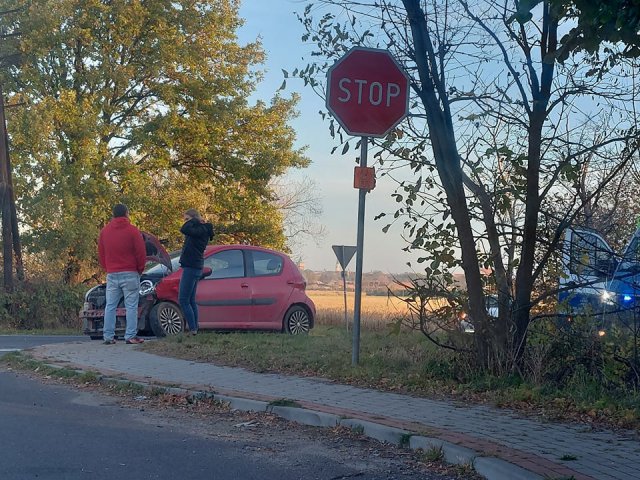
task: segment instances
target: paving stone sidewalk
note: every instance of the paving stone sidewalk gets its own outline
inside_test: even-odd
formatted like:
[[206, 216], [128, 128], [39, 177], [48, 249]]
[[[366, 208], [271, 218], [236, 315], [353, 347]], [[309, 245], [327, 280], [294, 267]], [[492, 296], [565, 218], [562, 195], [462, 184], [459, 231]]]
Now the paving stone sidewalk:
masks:
[[433, 400], [333, 383], [323, 379], [248, 372], [241, 368], [225, 367], [157, 356], [141, 352], [138, 347], [126, 345], [105, 346], [98, 342], [79, 342], [41, 346], [31, 351], [33, 355], [51, 362], [114, 375], [121, 375], [131, 379], [208, 390], [227, 395], [258, 400], [293, 399], [310, 409], [350, 416], [439, 438], [474, 450], [488, 457], [498, 457], [547, 479], [604, 480], [635, 480], [640, 478], [640, 438], [633, 432], [594, 431], [584, 425], [548, 423], [520, 416], [507, 410], [442, 400]]

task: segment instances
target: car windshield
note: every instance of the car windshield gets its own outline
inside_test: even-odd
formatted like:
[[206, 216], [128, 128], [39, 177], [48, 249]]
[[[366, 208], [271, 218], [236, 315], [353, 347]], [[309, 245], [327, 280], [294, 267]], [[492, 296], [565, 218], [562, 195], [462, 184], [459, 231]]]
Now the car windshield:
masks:
[[[156, 275], [160, 275], [164, 276], [170, 273], [165, 265], [155, 262], [149, 262], [143, 274]], [[179, 267], [179, 260], [181, 251], [180, 250], [169, 253], [170, 260], [171, 258], [172, 271], [176, 271]]]

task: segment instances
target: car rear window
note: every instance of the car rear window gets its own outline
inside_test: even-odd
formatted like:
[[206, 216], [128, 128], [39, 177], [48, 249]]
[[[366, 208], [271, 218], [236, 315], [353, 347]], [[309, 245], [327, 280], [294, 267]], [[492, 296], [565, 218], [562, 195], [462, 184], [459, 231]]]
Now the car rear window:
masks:
[[[171, 272], [169, 272], [165, 265], [159, 263], [153, 262], [149, 262], [144, 272], [145, 274], [154, 275], [166, 275]], [[168, 254], [171, 260], [172, 271], [176, 271], [179, 267], [179, 260], [181, 251], [175, 251]]]
[[266, 252], [258, 251], [252, 251], [253, 272], [254, 276], [265, 276], [278, 275], [282, 272], [283, 266], [283, 260], [280, 256]]

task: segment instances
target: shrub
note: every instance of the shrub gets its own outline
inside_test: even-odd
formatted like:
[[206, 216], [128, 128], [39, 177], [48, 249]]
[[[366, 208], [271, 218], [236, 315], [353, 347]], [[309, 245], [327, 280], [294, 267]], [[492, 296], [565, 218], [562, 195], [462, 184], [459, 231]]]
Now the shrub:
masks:
[[[596, 378], [601, 380], [605, 361], [604, 345], [590, 317], [576, 317], [570, 323], [554, 318], [533, 323], [527, 349], [526, 362], [530, 370], [523, 373], [529, 379], [534, 379], [538, 382], [550, 383], [558, 387], [564, 387], [572, 380], [576, 372]], [[540, 354], [544, 358], [535, 358]]]
[[39, 280], [16, 284], [14, 292], [8, 294], [0, 289], [0, 327], [5, 328], [22, 330], [67, 328], [80, 329], [79, 311], [82, 305], [83, 297], [87, 287], [83, 285], [71, 286], [56, 282]]

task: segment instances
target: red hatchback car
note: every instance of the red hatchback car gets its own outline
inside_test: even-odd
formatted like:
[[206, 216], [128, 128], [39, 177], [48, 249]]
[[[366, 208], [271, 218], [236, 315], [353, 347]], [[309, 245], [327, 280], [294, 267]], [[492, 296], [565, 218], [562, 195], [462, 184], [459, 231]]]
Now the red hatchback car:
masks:
[[[199, 328], [229, 330], [272, 330], [295, 334], [305, 334], [313, 327], [316, 311], [314, 303], [305, 293], [306, 281], [297, 267], [286, 254], [259, 247], [244, 245], [211, 245], [205, 250], [203, 276], [197, 287], [196, 299], [199, 309]], [[182, 312], [178, 304], [178, 289], [182, 270], [178, 264], [180, 251], [172, 253], [163, 263], [151, 263], [141, 277], [138, 328], [143, 334], [152, 332], [157, 336], [175, 335], [184, 331], [186, 326]], [[102, 284], [87, 292], [83, 309], [80, 313], [84, 332], [92, 338], [102, 338], [106, 286]], [[123, 304], [117, 308], [116, 335], [124, 335], [125, 323]]]

